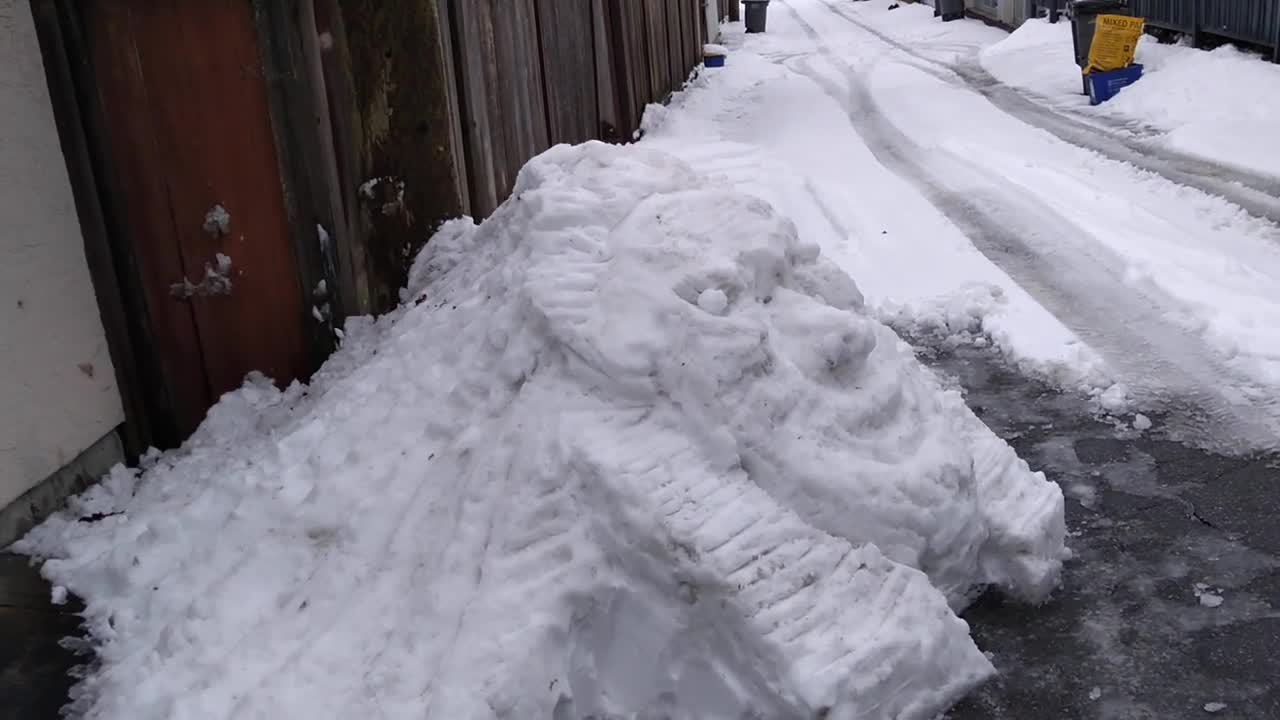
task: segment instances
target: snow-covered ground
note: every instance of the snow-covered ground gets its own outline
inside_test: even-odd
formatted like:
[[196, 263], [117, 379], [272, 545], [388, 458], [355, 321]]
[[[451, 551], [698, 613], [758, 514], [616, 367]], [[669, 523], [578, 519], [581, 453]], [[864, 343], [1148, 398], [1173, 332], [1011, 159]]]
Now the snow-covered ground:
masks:
[[[1280, 428], [1280, 229], [1231, 201], [1169, 179], [1193, 177], [1189, 170], [1162, 175], [1087, 149], [996, 104], [982, 61], [1015, 64], [1009, 53], [1048, 25], [1038, 23], [1014, 38], [975, 21], [939, 23], [927, 6], [832, 0], [781, 0], [772, 4], [767, 36], [728, 35], [729, 65], [707, 73], [671, 108], [651, 114], [646, 140], [768, 199], [783, 210], [859, 281], [877, 315], [904, 330], [981, 331], [1024, 368], [1094, 393], [1103, 408], [1178, 406], [1213, 422], [1183, 429], [1189, 438], [1232, 446], [1274, 446]], [[1095, 116], [1087, 131], [1101, 137], [1129, 139], [1164, 118], [1131, 103], [1141, 119]], [[1176, 116], [1185, 99], [1178, 96], [1163, 107]], [[1025, 75], [1043, 77], [1048, 60]], [[1253, 132], [1260, 144], [1280, 136]], [[1079, 82], [1073, 65], [1066, 65], [1066, 78]], [[1206, 170], [1205, 185], [1222, 179]]]
[[[820, 243], [825, 253], [857, 278], [871, 308], [882, 320], [912, 333], [940, 333], [961, 340], [989, 336], [1030, 371], [1051, 376], [1066, 384], [1101, 392], [1112, 385], [1098, 357], [1003, 270], [982, 254], [959, 226], [890, 166], [877, 158], [872, 143], [857, 132], [842, 94], [849, 83], [839, 76], [825, 76], [837, 62], [823, 55], [813, 39], [804, 35], [782, 6], [771, 11], [772, 33], [743, 47], [741, 35], [731, 35], [737, 47], [727, 68], [707, 72], [667, 108], [652, 106], [646, 119], [644, 143], [682, 157], [699, 170], [731, 182], [744, 191], [763, 196], [796, 222], [803, 235]], [[978, 23], [980, 31], [999, 33]], [[952, 22], [947, 28], [966, 27]]]
[[466, 719], [622, 717], [725, 718], [931, 718], [993, 672], [955, 612], [988, 584], [1034, 603], [1054, 588], [1065, 556], [1062, 492], [1023, 462], [927, 371], [889, 329], [868, 315], [857, 287], [803, 231], [762, 200], [737, 191], [652, 148], [591, 145], [556, 148], [525, 166], [512, 199], [480, 227], [461, 220], [446, 226], [417, 261], [402, 309], [376, 323], [352, 323], [344, 346], [311, 384], [280, 391], [260, 378], [224, 398], [184, 449], [149, 459], [142, 471], [120, 469], [20, 543], [18, 550], [49, 558], [42, 571], [61, 589], [83, 597], [100, 664], [79, 687], [77, 704], [89, 719], [152, 720], [357, 717]]
[[1276, 118], [1280, 116], [1280, 66], [1229, 45], [1207, 52], [1184, 45], [1161, 45], [1153, 37], [1144, 37], [1138, 47], [1137, 60], [1144, 65], [1145, 75], [1140, 82], [1122, 91], [1114, 100], [1092, 109], [1081, 92], [1080, 75], [1073, 62], [1070, 27], [1066, 21], [1055, 25], [1042, 20], [1027, 23], [1009, 37], [982, 50], [981, 63], [1000, 80], [1033, 93], [1053, 105], [1085, 114], [1128, 123], [1155, 147], [1165, 147], [1280, 179], [1280, 133], [1276, 133]]

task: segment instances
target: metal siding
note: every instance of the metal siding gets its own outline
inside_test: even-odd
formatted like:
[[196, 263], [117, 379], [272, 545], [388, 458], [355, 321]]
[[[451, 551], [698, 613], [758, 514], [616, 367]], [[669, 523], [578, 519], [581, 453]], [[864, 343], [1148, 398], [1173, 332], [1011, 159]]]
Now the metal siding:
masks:
[[1131, 9], [1134, 16], [1144, 17], [1149, 25], [1164, 29], [1182, 32], [1190, 34], [1195, 32], [1196, 24], [1196, 0], [1130, 0]]
[[1145, 17], [1149, 25], [1194, 35], [1205, 32], [1229, 39], [1275, 48], [1280, 42], [1280, 0], [1129, 0], [1134, 15]]
[[1261, 45], [1272, 46], [1276, 41], [1275, 25], [1280, 0], [1215, 0], [1200, 2], [1200, 27], [1202, 31], [1228, 38]]

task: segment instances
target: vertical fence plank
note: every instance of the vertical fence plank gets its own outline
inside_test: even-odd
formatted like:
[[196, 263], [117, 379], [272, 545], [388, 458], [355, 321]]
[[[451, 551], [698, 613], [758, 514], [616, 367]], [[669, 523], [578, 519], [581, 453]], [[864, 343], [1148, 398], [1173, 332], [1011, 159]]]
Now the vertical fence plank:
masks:
[[652, 102], [665, 96], [671, 90], [671, 61], [667, 31], [667, 14], [668, 4], [667, 0], [646, 0], [647, 7], [646, 28], [649, 52], [649, 69], [651, 77], [652, 94], [646, 100]]
[[[462, 131], [458, 124], [458, 88], [451, 38], [452, 26], [443, 0], [387, 3], [379, 0], [315, 0], [315, 31], [324, 32], [329, 41], [321, 54], [329, 119], [334, 131], [331, 162], [336, 173], [341, 212], [327, 231], [338, 246], [337, 261], [350, 267], [342, 288], [352, 290], [347, 308], [353, 312], [384, 312], [396, 306], [415, 253], [442, 221], [469, 210]], [[263, 7], [279, 0], [258, 0]]]
[[629, 8], [632, 14], [627, 29], [631, 37], [632, 45], [632, 55], [630, 65], [635, 84], [634, 103], [635, 129], [638, 129], [645, 107], [654, 95], [653, 77], [650, 71], [649, 47], [647, 27], [648, 9], [644, 3], [637, 0], [622, 0]]
[[495, 54], [489, 3], [472, 0], [450, 0], [449, 7], [453, 30], [453, 42], [457, 70], [467, 171], [473, 214], [478, 218], [485, 217], [496, 208], [502, 197], [499, 193], [499, 171], [507, 166], [507, 152], [505, 142], [493, 128], [500, 112], [494, 90], [497, 59]]
[[494, 28], [501, 113], [499, 126], [506, 135], [509, 149], [508, 163], [503, 178], [503, 198], [509, 192], [520, 169], [526, 161], [549, 147], [546, 104], [534, 0], [487, 0], [491, 3]]
[[594, 61], [598, 119], [598, 138], [607, 142], [619, 142], [622, 138], [621, 130], [622, 124], [619, 103], [619, 90], [614, 72], [615, 64], [615, 49], [609, 30], [609, 18], [605, 0], [591, 0]]
[[715, 0], [685, 0], [688, 5], [687, 17], [690, 23], [689, 35], [687, 47], [688, 51], [685, 72], [686, 77], [702, 60], [702, 49], [704, 44], [712, 41], [712, 31], [707, 25], [707, 15], [702, 6], [703, 2], [713, 3]]
[[620, 139], [628, 139], [637, 127], [636, 112], [638, 86], [634, 66], [635, 51], [630, 17], [634, 8], [627, 0], [603, 0], [604, 19], [609, 34], [612, 66], [611, 70], [614, 80]]
[[665, 28], [665, 37], [667, 45], [668, 69], [668, 87], [672, 92], [680, 89], [686, 76], [686, 56], [687, 46], [683, 33], [684, 10], [685, 0], [676, 0], [672, 5], [671, 12], [667, 13]]
[[592, 2], [588, 0], [537, 0], [538, 28], [540, 37], [549, 139], [551, 143], [579, 143], [596, 137], [599, 130], [599, 115], [595, 71], [595, 35]]

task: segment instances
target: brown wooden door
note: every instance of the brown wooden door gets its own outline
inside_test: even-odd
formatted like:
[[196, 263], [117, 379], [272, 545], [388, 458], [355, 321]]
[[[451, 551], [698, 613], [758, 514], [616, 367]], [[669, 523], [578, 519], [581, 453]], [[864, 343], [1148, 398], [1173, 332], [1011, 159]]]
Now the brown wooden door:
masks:
[[[307, 311], [293, 253], [251, 4], [246, 0], [84, 0], [81, 7], [102, 112], [114, 185], [108, 189], [120, 211], [148, 311], [149, 325], [178, 429], [184, 437], [198, 424], [210, 404], [221, 394], [238, 386], [247, 372], [258, 369], [282, 383], [308, 374], [304, 324]], [[224, 207], [230, 220], [223, 225], [205, 222], [214, 206]], [[229, 289], [218, 278], [220, 255], [230, 259]]]

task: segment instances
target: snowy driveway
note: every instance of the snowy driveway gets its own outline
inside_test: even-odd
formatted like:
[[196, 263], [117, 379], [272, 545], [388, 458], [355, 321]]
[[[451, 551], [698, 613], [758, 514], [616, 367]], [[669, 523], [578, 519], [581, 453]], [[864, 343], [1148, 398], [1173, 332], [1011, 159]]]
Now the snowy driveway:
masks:
[[1179, 436], [1225, 450], [1275, 448], [1280, 431], [1280, 228], [1280, 204], [1266, 193], [1276, 179], [1222, 168], [1150, 142], [1151, 128], [1049, 106], [998, 81], [980, 62], [1006, 34], [975, 22], [939, 24], [926, 6], [905, 5], [890, 13], [881, 2], [786, 0], [773, 3], [768, 35], [728, 38], [733, 51], [728, 68], [710, 73], [668, 110], [651, 114], [646, 141], [675, 152], [712, 174], [721, 174], [779, 206], [853, 274], [883, 318], [901, 328], [987, 335], [1023, 369], [1090, 391], [1105, 410], [1139, 409], [1167, 412]]

